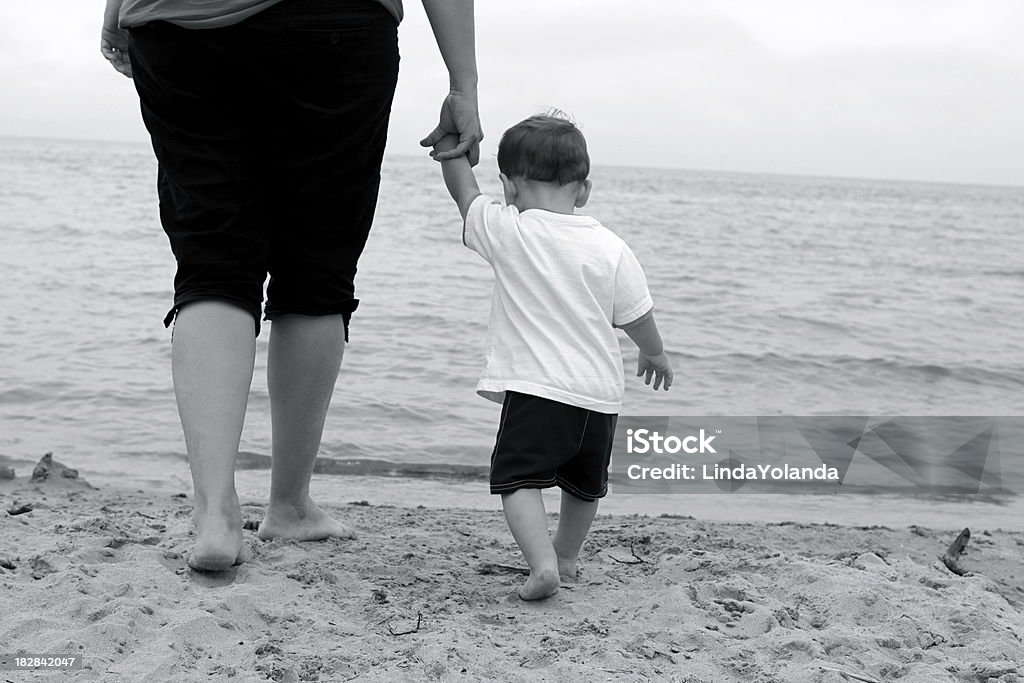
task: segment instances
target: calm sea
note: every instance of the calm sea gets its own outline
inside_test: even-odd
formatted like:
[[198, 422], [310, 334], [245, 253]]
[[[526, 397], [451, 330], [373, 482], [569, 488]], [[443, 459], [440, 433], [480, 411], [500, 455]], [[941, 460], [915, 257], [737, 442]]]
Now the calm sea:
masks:
[[[623, 413], [671, 415], [1024, 415], [1024, 188], [1014, 188], [614, 167], [596, 165], [592, 203], [585, 208], [630, 243], [645, 267], [677, 378], [672, 392], [655, 394], [634, 379], [629, 380]], [[0, 139], [0, 456], [32, 462], [47, 450], [83, 471], [152, 480], [184, 472], [183, 451], [169, 371], [170, 339], [160, 320], [171, 303], [173, 260], [157, 219], [154, 159], [145, 144]], [[321, 452], [340, 472], [367, 458], [400, 475], [487, 465], [499, 408], [475, 395], [491, 287], [490, 268], [461, 244], [459, 214], [444, 192], [438, 167], [426, 158], [390, 157], [385, 161], [378, 215], [356, 280], [360, 299]], [[269, 412], [265, 376], [267, 331], [264, 327], [242, 446], [244, 466], [262, 467], [269, 452]], [[479, 174], [484, 191], [500, 192], [494, 160], [484, 160]], [[636, 354], [622, 337], [627, 372]], [[1003, 462], [1004, 470], [1024, 471], [1024, 462]]]

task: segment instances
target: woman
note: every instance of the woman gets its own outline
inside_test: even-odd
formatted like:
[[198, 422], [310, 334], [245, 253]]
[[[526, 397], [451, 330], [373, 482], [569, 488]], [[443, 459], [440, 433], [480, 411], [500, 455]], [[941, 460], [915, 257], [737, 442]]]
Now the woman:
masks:
[[[272, 322], [268, 365], [273, 440], [270, 502], [258, 536], [307, 540], [353, 536], [348, 528], [322, 511], [309, 497], [309, 482], [348, 334], [349, 320], [358, 303], [352, 282], [375, 210], [388, 119], [398, 71], [397, 25], [402, 16], [401, 0], [107, 0], [100, 49], [116, 70], [134, 80], [159, 164], [158, 183], [161, 221], [177, 261], [174, 304], [164, 323], [173, 323], [172, 376], [193, 479], [196, 544], [188, 562], [197, 570], [218, 571], [245, 560], [234, 468], [253, 371], [265, 276], [270, 274], [265, 314]], [[450, 76], [451, 90], [442, 103], [438, 126], [420, 143], [428, 147], [449, 133], [459, 134], [460, 146], [438, 159], [468, 155], [475, 165], [482, 136], [477, 106], [472, 0], [422, 0]]]

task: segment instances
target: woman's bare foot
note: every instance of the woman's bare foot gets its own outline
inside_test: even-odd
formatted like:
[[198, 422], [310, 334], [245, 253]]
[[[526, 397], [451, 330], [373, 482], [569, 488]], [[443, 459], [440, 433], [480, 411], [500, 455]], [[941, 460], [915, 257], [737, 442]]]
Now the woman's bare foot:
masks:
[[526, 601], [539, 600], [550, 597], [559, 591], [560, 584], [558, 572], [551, 569], [546, 569], [536, 572], [532, 572], [523, 587], [519, 589], [518, 593], [520, 598]]
[[196, 532], [196, 542], [187, 562], [194, 570], [210, 572], [223, 571], [235, 565], [251, 559], [251, 553], [242, 541], [242, 529], [241, 514], [236, 499], [234, 505], [214, 513], [197, 505], [193, 518]]
[[306, 497], [305, 501], [299, 505], [283, 503], [270, 503], [266, 514], [258, 529], [258, 537], [264, 541], [276, 538], [303, 541], [323, 540], [332, 537], [353, 539], [357, 536], [351, 528], [334, 519], [316, 505], [310, 498]]

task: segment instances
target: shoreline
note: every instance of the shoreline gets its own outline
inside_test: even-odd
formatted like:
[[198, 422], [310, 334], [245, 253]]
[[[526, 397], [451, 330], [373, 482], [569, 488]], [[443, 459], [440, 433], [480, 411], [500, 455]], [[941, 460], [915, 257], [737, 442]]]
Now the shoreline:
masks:
[[[675, 493], [645, 491], [633, 482], [619, 482], [612, 478], [607, 496], [601, 501], [600, 513], [618, 515], [681, 515], [712, 522], [829, 523], [850, 526], [909, 526], [908, 519], [916, 525], [958, 532], [965, 525], [981, 529], [1024, 531], [1024, 494], [993, 489], [977, 494], [949, 493], [916, 494], [897, 489], [886, 491], [854, 484], [843, 486], [837, 493], [776, 491], [772, 493], [716, 492], [710, 487], [690, 487]], [[338, 504], [358, 500], [407, 507], [453, 508], [473, 510], [500, 510], [499, 498], [488, 493], [486, 469], [479, 466], [388, 461], [376, 459], [320, 460], [310, 482], [313, 497], [320, 502]], [[182, 458], [175, 466], [141, 458], [129, 472], [116, 473], [83, 469], [82, 475], [97, 485], [134, 490], [191, 494], [191, 481], [187, 462]], [[235, 476], [239, 499], [260, 503], [269, 498], [269, 457], [248, 452], [240, 454]], [[34, 463], [23, 457], [0, 456], [0, 468], [11, 467], [23, 474], [30, 472]], [[545, 492], [548, 510], [557, 510], [558, 488]]]
[[[966, 496], [941, 497], [933, 495], [914, 498], [903, 495], [846, 493], [836, 495], [775, 493], [771, 494], [726, 493], [716, 494], [705, 493], [693, 494], [616, 493], [614, 483], [610, 493], [601, 500], [599, 513], [618, 516], [639, 515], [653, 517], [664, 515], [688, 516], [702, 521], [724, 523], [828, 523], [849, 526], [879, 526], [906, 527], [911, 524], [955, 532], [967, 525], [981, 529], [1024, 532], [1024, 496], [1018, 495], [1001, 498], [972, 499]], [[499, 498], [490, 494], [485, 479], [380, 476], [362, 475], [343, 476], [314, 474], [311, 480], [311, 495], [320, 502], [337, 505], [363, 500], [400, 507], [418, 507], [491, 511], [500, 510]], [[113, 477], [89, 475], [90, 481], [109, 486], [191, 494], [191, 485], [187, 465], [183, 462], [180, 474], [172, 479], [124, 483]], [[269, 470], [236, 470], [236, 485], [241, 499], [260, 504], [269, 497]], [[558, 488], [545, 491], [545, 501], [549, 512], [558, 510]]]
[[[490, 509], [397, 506], [352, 496], [323, 507], [356, 526], [360, 538], [310, 543], [257, 540], [253, 531], [264, 505], [245, 499], [242, 510], [253, 561], [216, 576], [189, 571], [191, 497], [177, 492], [90, 485], [81, 479], [55, 478], [34, 485], [24, 476], [0, 482], [3, 508], [32, 502], [32, 511], [5, 518], [0, 530], [0, 588], [6, 606], [0, 637], [10, 652], [82, 654], [88, 668], [68, 674], [72, 680], [206, 680], [211, 677], [245, 680], [569, 680], [791, 681], [840, 682], [843, 671], [879, 681], [1012, 681], [1024, 674], [1024, 532], [973, 528], [961, 577], [952, 573], [937, 559], [956, 535], [918, 525], [901, 528], [786, 522], [718, 522], [689, 518], [599, 514], [582, 554], [583, 578], [542, 603], [522, 603], [513, 593], [522, 580], [523, 563], [496, 505]], [[19, 672], [19, 681], [52, 675]]]

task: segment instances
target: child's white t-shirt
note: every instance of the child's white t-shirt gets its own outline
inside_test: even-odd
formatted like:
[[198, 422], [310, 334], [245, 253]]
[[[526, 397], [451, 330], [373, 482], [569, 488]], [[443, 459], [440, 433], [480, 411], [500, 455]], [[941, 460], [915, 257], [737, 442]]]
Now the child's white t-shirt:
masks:
[[502, 403], [506, 390], [529, 394], [604, 413], [619, 413], [624, 391], [623, 363], [615, 327], [629, 324], [650, 311], [653, 305], [645, 276], [636, 258], [624, 241], [590, 216], [561, 214], [539, 209], [520, 211], [481, 194], [471, 203], [464, 226], [464, 243], [490, 263], [496, 275], [486, 343], [485, 367], [476, 392], [489, 399]]

